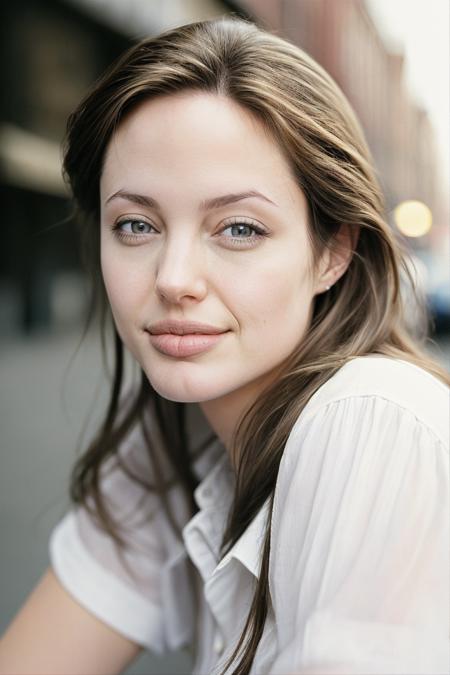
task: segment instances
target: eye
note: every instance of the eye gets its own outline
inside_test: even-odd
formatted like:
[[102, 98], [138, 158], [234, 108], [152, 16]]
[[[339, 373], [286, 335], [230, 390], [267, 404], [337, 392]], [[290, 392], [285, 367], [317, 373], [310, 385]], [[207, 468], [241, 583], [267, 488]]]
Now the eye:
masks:
[[138, 244], [148, 240], [148, 236], [151, 235], [158, 234], [158, 230], [145, 220], [138, 218], [123, 218], [115, 223], [112, 227], [113, 235], [125, 243], [134, 244]]
[[230, 223], [226, 224], [224, 228], [220, 231], [219, 235], [225, 243], [225, 245], [237, 247], [251, 246], [255, 244], [264, 237], [268, 237], [268, 233], [260, 226], [253, 221], [246, 221], [245, 219], [239, 218]]
[[[128, 234], [137, 234], [135, 235], [151, 233], [149, 232], [154, 229], [152, 225], [146, 221], [142, 220], [134, 219], [125, 219], [117, 222], [114, 228], [120, 232]], [[130, 229], [125, 229], [124, 225], [125, 226], [130, 226]]]
[[246, 238], [251, 237], [254, 232], [256, 231], [254, 227], [245, 223], [238, 223], [231, 225], [227, 226], [222, 232], [223, 235], [226, 231], [230, 231], [232, 237]]

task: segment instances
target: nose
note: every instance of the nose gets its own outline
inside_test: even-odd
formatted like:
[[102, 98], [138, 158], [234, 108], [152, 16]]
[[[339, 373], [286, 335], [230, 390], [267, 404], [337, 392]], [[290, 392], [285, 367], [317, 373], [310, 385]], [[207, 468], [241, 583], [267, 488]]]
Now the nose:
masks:
[[207, 294], [206, 272], [205, 261], [198, 242], [192, 241], [186, 237], [168, 239], [161, 250], [157, 264], [155, 284], [156, 292], [161, 299], [170, 304], [181, 304], [185, 301], [201, 301]]

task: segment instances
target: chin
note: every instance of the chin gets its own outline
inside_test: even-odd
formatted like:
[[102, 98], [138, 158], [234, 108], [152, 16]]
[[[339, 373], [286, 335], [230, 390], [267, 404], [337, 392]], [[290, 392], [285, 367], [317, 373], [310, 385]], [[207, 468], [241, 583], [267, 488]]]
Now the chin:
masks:
[[158, 387], [151, 383], [154, 390], [163, 398], [170, 401], [184, 403], [199, 403], [205, 400], [209, 400], [209, 397], [204, 398], [198, 395], [194, 392], [184, 392], [176, 388]]
[[159, 395], [165, 399], [176, 402], [191, 403], [198, 403], [219, 398], [230, 391], [224, 388], [220, 388], [211, 384], [214, 378], [210, 377], [205, 381], [200, 381], [195, 378], [184, 378], [180, 376], [173, 376], [170, 378], [157, 377], [146, 370], [147, 377], [152, 387]]

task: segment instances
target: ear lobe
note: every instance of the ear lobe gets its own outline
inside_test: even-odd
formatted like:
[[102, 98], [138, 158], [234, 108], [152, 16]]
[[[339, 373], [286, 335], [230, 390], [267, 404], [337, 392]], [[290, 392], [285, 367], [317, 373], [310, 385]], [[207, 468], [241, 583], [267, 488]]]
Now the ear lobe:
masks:
[[357, 228], [344, 224], [340, 228], [337, 234], [333, 237], [333, 241], [325, 251], [321, 260], [316, 287], [316, 294], [321, 293], [329, 289], [346, 271], [352, 259], [353, 252], [356, 247], [359, 235], [359, 227]]

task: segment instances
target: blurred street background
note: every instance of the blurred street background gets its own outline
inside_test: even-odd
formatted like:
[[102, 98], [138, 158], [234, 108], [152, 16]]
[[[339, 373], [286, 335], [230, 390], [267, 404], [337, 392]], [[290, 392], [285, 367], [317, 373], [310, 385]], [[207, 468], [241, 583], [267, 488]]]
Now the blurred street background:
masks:
[[[117, 56], [137, 39], [185, 23], [231, 13], [246, 17], [299, 45], [319, 61], [338, 83], [357, 112], [373, 154], [388, 206], [390, 226], [409, 252], [419, 288], [428, 306], [430, 339], [427, 347], [450, 371], [450, 247], [449, 224], [449, 0], [217, 0], [20, 0], [2, 3], [2, 34], [0, 67], [3, 96], [0, 103], [0, 176], [2, 244], [0, 248], [0, 501], [1, 554], [0, 561], [0, 634], [48, 565], [47, 543], [50, 531], [69, 506], [68, 477], [78, 449], [93, 430], [103, 414], [110, 384], [103, 370], [100, 342], [95, 325], [80, 345], [89, 294], [75, 226], [69, 219], [71, 208], [61, 174], [60, 149], [67, 118], [91, 84]], [[145, 653], [127, 673], [189, 673], [190, 657], [182, 653], [159, 659]], [[416, 318], [411, 304], [411, 323]]]

